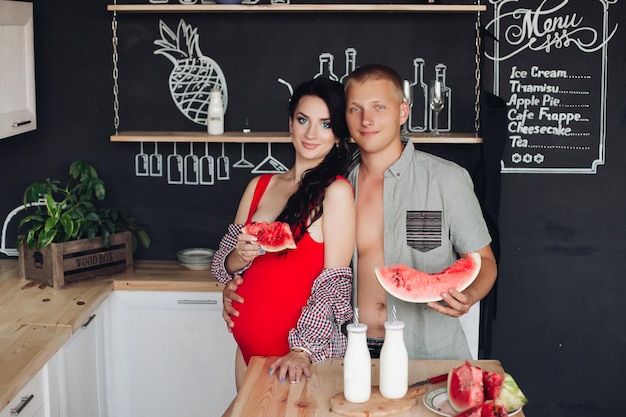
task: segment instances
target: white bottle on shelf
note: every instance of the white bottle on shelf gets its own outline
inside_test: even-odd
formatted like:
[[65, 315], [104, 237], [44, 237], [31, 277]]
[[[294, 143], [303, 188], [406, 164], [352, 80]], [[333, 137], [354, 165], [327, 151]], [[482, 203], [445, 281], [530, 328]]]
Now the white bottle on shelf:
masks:
[[408, 390], [408, 355], [404, 341], [403, 333], [404, 325], [403, 321], [386, 321], [384, 325], [385, 327], [385, 336], [383, 345], [380, 356], [380, 375], [379, 386], [381, 394], [384, 398], [394, 399], [403, 398], [406, 394]]
[[354, 403], [362, 403], [368, 401], [371, 395], [371, 359], [367, 345], [366, 333], [367, 325], [363, 324], [347, 324], [348, 340], [346, 352], [344, 358], [344, 395], [347, 401]]
[[209, 135], [222, 135], [224, 132], [224, 110], [221, 91], [218, 89], [212, 89], [210, 93], [207, 118], [207, 131]]

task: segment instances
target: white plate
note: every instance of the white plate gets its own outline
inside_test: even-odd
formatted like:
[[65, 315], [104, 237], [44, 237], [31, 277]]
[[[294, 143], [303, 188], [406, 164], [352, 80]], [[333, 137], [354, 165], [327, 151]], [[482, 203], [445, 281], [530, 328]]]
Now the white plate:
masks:
[[201, 258], [201, 259], [205, 258], [209, 258], [213, 256], [216, 250], [204, 248], [190, 248], [188, 249], [180, 250], [177, 254], [178, 257], [183, 258], [194, 259]]
[[212, 259], [215, 252], [216, 251], [212, 249], [198, 248], [192, 248], [179, 251], [177, 254], [178, 261], [181, 266], [191, 269], [198, 269], [196, 270], [208, 269], [210, 268]]
[[211, 266], [209, 265], [205, 265], [189, 264], [179, 263], [181, 266], [189, 269], [196, 270], [209, 270]]
[[[427, 408], [436, 413], [443, 416], [451, 417], [457, 414], [452, 408], [449, 402], [448, 397], [447, 388], [440, 388], [430, 392], [424, 397], [423, 401]], [[521, 408], [513, 411], [507, 414], [511, 417], [521, 411]]]

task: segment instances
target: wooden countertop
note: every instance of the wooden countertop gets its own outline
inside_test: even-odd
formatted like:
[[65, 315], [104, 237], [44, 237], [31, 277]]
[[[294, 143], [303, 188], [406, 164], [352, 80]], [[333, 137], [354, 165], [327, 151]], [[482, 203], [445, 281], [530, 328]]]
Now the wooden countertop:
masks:
[[[343, 359], [331, 359], [313, 365], [312, 370], [313, 374], [310, 380], [295, 384], [281, 383], [276, 376], [268, 374], [269, 365], [277, 358], [271, 357], [252, 357], [242, 387], [224, 417], [274, 417], [303, 415], [321, 417], [334, 417], [339, 415], [331, 411], [331, 397], [343, 392]], [[448, 372], [451, 369], [462, 364], [463, 360], [409, 360], [409, 382], [411, 383]], [[415, 405], [409, 410], [392, 414], [383, 412], [379, 409], [369, 408], [361, 414], [357, 413], [349, 415], [357, 416], [390, 415], [399, 417], [418, 416], [438, 416], [426, 407], [423, 401], [424, 395], [433, 390], [445, 387], [445, 382], [423, 386], [416, 389]], [[504, 373], [502, 366], [498, 360], [479, 360], [471, 362], [486, 370]], [[378, 360], [372, 360], [372, 386], [378, 386]], [[514, 415], [520, 417], [524, 416], [523, 410]]]
[[5, 407], [8, 403], [69, 339], [74, 332], [82, 325], [113, 290], [195, 291], [222, 291], [223, 285], [215, 281], [208, 270], [191, 270], [183, 267], [174, 261], [135, 261], [135, 272], [121, 274], [73, 283], [59, 290], [54, 289], [19, 277], [17, 260], [4, 259], [0, 261], [0, 410]]

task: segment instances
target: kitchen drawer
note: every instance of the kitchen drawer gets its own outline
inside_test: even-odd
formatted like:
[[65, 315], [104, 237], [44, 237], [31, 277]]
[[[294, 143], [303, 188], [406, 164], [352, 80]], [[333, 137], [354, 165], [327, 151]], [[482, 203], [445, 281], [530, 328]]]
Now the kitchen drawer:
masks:
[[45, 394], [44, 369], [31, 379], [31, 380], [9, 403], [0, 413], [0, 417], [36, 417], [45, 415]]

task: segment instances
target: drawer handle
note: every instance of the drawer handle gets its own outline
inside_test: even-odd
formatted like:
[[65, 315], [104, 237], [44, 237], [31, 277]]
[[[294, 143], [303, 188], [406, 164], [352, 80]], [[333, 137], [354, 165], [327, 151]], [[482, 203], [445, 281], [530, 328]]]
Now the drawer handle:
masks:
[[210, 304], [212, 305], [217, 304], [217, 300], [209, 300], [211, 299], [203, 300], [202, 299], [198, 300], [180, 299], [176, 302], [179, 304]]
[[94, 313], [93, 315], [91, 315], [87, 321], [82, 324], [82, 327], [85, 328], [89, 325], [96, 316]]
[[13, 416], [18, 416], [30, 402], [34, 399], [34, 395], [32, 394], [27, 397], [22, 397], [20, 404], [17, 407], [10, 410], [10, 414]]
[[12, 123], [12, 127], [19, 127], [28, 124], [32, 123], [31, 122], [30, 120], [23, 120], [25, 121], [21, 121]]

